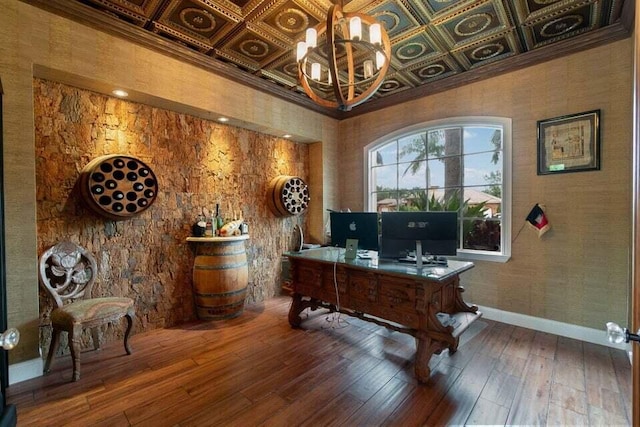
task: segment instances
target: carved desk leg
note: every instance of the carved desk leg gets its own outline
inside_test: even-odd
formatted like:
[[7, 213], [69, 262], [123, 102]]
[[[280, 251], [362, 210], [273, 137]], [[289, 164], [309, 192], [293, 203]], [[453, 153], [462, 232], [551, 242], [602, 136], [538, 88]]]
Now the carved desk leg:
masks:
[[302, 320], [299, 314], [307, 308], [315, 309], [317, 305], [312, 299], [308, 300], [303, 300], [301, 295], [297, 293], [292, 293], [292, 303], [289, 311], [288, 318], [290, 325], [294, 328], [300, 327]]
[[424, 332], [418, 331], [416, 338], [417, 351], [416, 353], [414, 365], [415, 376], [419, 382], [425, 383], [429, 380], [430, 374], [429, 362], [434, 353], [438, 353], [441, 348], [441, 344], [431, 338]]
[[478, 311], [478, 307], [474, 305], [470, 306], [462, 299], [462, 294], [465, 290], [463, 286], [457, 286], [455, 293], [455, 310], [458, 312], [470, 312], [475, 313]]

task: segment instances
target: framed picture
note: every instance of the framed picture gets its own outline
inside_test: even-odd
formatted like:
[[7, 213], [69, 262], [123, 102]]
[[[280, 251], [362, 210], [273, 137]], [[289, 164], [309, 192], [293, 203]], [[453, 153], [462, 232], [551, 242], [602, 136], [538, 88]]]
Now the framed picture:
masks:
[[542, 120], [537, 122], [537, 146], [538, 162], [537, 171], [539, 175], [596, 170], [600, 170], [600, 137], [599, 133], [600, 109], [577, 114]]

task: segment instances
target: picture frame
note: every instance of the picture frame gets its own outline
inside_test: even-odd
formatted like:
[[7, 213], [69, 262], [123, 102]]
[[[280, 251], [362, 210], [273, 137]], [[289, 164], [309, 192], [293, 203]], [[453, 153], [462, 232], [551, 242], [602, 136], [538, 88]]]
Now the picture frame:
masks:
[[600, 170], [600, 109], [537, 121], [537, 175], [543, 175], [587, 171]]

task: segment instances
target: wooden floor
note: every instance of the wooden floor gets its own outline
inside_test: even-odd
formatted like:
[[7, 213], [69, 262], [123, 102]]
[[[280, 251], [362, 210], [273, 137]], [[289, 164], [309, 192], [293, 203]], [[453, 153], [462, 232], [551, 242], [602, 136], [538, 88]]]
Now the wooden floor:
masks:
[[480, 319], [463, 335], [458, 352], [450, 356], [446, 351], [431, 360], [432, 375], [428, 384], [420, 385], [414, 380], [412, 360], [416, 349], [413, 338], [351, 317], [329, 318], [324, 311], [311, 312], [302, 329], [290, 329], [287, 320], [289, 298], [279, 298], [247, 308], [241, 317], [225, 322], [202, 322], [136, 335], [131, 340], [134, 353], [127, 357], [120, 343], [107, 345], [101, 352], [84, 352], [80, 382], [70, 383], [71, 363], [68, 355], [55, 360], [52, 374], [10, 386], [8, 402], [17, 404], [19, 426], [158, 426], [257, 425], [282, 426], [457, 425], [630, 425], [630, 363], [624, 352], [496, 322]]

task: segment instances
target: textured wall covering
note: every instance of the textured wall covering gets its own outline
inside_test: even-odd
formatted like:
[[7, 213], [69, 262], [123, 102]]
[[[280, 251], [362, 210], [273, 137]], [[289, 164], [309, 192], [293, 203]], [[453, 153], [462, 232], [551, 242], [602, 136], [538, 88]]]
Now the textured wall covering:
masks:
[[[516, 237], [534, 203], [544, 204], [553, 229], [541, 239], [526, 228], [512, 244], [512, 258], [506, 263], [476, 261], [474, 269], [462, 275], [467, 289], [465, 300], [497, 309], [599, 329], [610, 319], [625, 325], [629, 308], [631, 231], [632, 133], [632, 40], [628, 39], [424, 98], [378, 112], [340, 122], [341, 138], [347, 145], [339, 159], [341, 205], [357, 209], [363, 204], [363, 147], [391, 133], [412, 125], [450, 117], [473, 116], [496, 116], [512, 118], [512, 238]], [[536, 121], [596, 109], [601, 109], [602, 162], [600, 171], [537, 176]]]
[[[204, 207], [210, 209], [219, 202], [224, 215], [231, 209], [241, 213], [249, 224], [251, 239], [246, 243], [249, 266], [248, 301], [260, 301], [279, 293], [280, 254], [289, 248], [291, 231], [295, 223], [302, 223], [304, 216], [277, 218], [267, 209], [266, 198], [269, 181], [279, 174], [296, 175], [308, 180], [309, 166], [308, 146], [189, 116], [109, 97], [57, 83], [34, 79], [38, 254], [61, 239], [72, 240], [88, 248], [98, 259], [100, 275], [96, 293], [131, 297], [135, 300], [137, 315], [134, 332], [174, 325], [195, 318], [190, 278], [195, 249], [185, 242], [195, 218]], [[93, 159], [106, 154], [126, 154], [138, 158], [150, 166], [158, 178], [159, 192], [155, 203], [140, 215], [123, 221], [112, 221], [96, 215], [82, 202], [77, 182], [81, 169]], [[41, 312], [45, 322], [51, 302], [41, 291]]]

